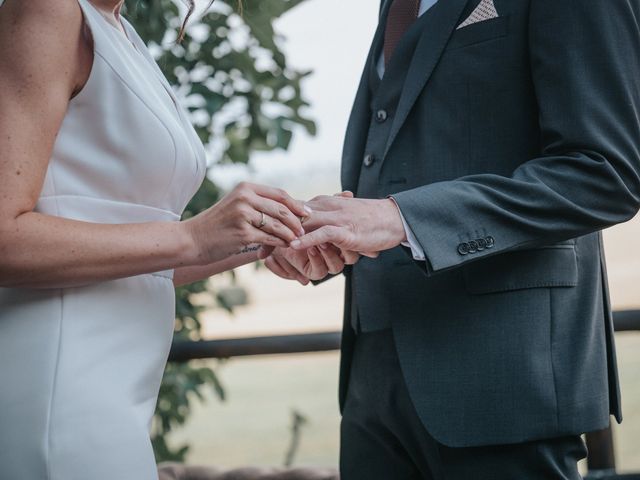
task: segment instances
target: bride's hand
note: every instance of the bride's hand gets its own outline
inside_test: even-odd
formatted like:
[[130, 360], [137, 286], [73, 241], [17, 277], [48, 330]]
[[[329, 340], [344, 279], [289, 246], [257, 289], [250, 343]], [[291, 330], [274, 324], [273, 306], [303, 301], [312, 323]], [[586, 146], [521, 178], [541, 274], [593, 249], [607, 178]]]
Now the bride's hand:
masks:
[[252, 245], [262, 245], [266, 247], [288, 247], [290, 242], [303, 235], [304, 230], [300, 219], [308, 215], [304, 202], [296, 200], [280, 189], [247, 183], [246, 182], [239, 185], [212, 207], [183, 223], [193, 243], [195, 264], [209, 264], [225, 259], [231, 255], [243, 252]]

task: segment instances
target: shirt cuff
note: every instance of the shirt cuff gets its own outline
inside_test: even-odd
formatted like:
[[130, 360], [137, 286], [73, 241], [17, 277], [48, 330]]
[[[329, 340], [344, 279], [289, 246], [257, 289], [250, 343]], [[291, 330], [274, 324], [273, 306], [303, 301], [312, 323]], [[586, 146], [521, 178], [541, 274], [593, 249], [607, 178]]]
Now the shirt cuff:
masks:
[[421, 261], [426, 261], [426, 255], [422, 247], [419, 243], [415, 235], [406, 221], [402, 212], [393, 197], [389, 197], [395, 203], [401, 218], [405, 232], [407, 240], [406, 242], [402, 242], [401, 245], [406, 247], [410, 249], [414, 260]]

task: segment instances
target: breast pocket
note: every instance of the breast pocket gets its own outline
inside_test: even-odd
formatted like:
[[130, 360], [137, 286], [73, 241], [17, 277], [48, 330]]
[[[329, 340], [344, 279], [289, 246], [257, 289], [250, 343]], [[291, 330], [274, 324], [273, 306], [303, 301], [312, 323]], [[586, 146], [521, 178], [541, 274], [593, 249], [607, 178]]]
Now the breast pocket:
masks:
[[574, 287], [578, 285], [578, 269], [575, 243], [564, 242], [558, 244], [532, 249], [509, 252], [501, 254], [471, 263], [463, 268], [463, 275], [467, 293], [479, 295], [535, 288]]
[[509, 16], [503, 16], [472, 24], [454, 31], [447, 45], [446, 50], [451, 50], [477, 44], [499, 38], [508, 36]]

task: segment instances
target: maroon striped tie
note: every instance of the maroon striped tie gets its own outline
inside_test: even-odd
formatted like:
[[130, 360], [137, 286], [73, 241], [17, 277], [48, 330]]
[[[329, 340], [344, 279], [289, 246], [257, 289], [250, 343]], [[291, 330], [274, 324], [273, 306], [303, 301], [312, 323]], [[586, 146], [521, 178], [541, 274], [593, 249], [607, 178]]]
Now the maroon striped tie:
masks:
[[418, 17], [420, 0], [394, 0], [390, 8], [387, 20], [384, 43], [384, 48], [385, 66], [388, 66], [390, 60], [398, 44], [403, 36]]

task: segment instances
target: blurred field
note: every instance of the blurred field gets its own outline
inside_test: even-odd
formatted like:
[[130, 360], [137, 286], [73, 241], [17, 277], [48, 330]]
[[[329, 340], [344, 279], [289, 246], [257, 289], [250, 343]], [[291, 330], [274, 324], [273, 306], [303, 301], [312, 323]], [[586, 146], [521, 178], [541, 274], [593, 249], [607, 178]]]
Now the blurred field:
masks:
[[[339, 419], [337, 408], [338, 353], [323, 353], [282, 357], [278, 356], [231, 360], [220, 369], [220, 375], [227, 389], [228, 401], [222, 405], [215, 397], [197, 408], [192, 420], [173, 440], [179, 442], [189, 440], [193, 446], [189, 459], [190, 463], [236, 466], [251, 464], [268, 465], [282, 464], [290, 439], [291, 410], [296, 409], [308, 417], [296, 462], [300, 465], [337, 465]], [[332, 330], [340, 327], [343, 279], [335, 279], [318, 287], [304, 287], [272, 277], [268, 272], [245, 268], [239, 271], [238, 281], [251, 292], [251, 304], [238, 310], [234, 317], [215, 309], [206, 314], [207, 335], [211, 338]], [[619, 334], [618, 349], [623, 387], [625, 422], [616, 429], [617, 452], [620, 470], [640, 470], [640, 334]], [[635, 247], [640, 236], [640, 217], [634, 221], [606, 232], [606, 245], [614, 308], [640, 308], [640, 253]], [[223, 277], [214, 280], [217, 285], [229, 281]]]

